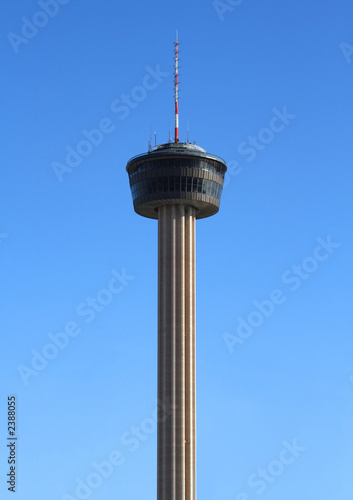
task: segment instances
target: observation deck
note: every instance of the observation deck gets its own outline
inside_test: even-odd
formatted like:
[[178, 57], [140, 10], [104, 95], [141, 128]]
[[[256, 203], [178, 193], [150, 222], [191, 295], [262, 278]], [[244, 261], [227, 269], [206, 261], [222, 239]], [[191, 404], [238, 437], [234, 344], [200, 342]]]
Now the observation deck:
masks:
[[157, 146], [148, 152], [134, 157], [129, 160], [126, 167], [129, 178], [135, 212], [142, 216], [158, 220], [158, 207], [166, 205], [174, 205], [179, 204], [191, 206], [196, 209], [196, 218], [199, 219], [211, 216], [218, 212], [219, 208], [225, 173], [227, 169], [225, 161], [216, 155], [210, 154], [198, 146], [186, 143], [168, 143]]

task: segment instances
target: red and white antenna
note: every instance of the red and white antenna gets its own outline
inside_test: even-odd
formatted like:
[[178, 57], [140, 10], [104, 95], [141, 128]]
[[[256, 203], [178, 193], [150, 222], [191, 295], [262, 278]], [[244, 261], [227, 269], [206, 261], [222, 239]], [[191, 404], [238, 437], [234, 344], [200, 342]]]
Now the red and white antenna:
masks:
[[178, 101], [178, 80], [179, 64], [178, 66], [179, 60], [179, 52], [178, 48], [179, 44], [178, 39], [178, 31], [176, 31], [176, 42], [174, 43], [175, 47], [175, 86], [174, 90], [175, 104], [175, 143], [179, 143], [179, 122]]

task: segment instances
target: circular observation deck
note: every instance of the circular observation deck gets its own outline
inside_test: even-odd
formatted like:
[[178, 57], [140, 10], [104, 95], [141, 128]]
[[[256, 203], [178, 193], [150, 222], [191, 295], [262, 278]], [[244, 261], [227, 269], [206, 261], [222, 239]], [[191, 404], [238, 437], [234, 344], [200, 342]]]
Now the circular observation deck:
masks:
[[227, 168], [224, 160], [215, 155], [209, 154], [203, 149], [197, 146], [185, 143], [169, 143], [155, 147], [149, 152], [134, 157], [129, 160], [126, 167], [128, 173], [133, 200], [134, 209], [139, 215], [158, 220], [158, 207], [163, 205], [182, 204], [196, 208], [196, 219], [203, 218], [213, 215], [218, 212], [225, 174]]

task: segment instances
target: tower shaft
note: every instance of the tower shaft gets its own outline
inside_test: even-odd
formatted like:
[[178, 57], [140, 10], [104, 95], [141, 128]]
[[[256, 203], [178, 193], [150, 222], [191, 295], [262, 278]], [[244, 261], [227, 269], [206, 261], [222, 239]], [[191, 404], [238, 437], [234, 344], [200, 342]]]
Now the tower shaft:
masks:
[[183, 204], [158, 206], [158, 400], [172, 407], [172, 413], [167, 416], [161, 408], [158, 417], [158, 500], [196, 500], [196, 415], [195, 392], [195, 231], [196, 209]]

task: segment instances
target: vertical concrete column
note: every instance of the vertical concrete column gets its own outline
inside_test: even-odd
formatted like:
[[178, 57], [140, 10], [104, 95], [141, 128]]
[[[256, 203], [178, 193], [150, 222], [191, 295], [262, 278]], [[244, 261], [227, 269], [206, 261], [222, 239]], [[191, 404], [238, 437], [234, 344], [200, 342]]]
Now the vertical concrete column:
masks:
[[185, 465], [186, 473], [185, 482], [186, 500], [196, 500], [196, 334], [196, 274], [195, 265], [196, 261], [195, 250], [195, 232], [196, 210], [191, 207], [186, 207], [185, 220], [185, 287], [186, 291], [185, 298], [185, 413]]
[[159, 401], [172, 407], [172, 414], [167, 416], [161, 404], [159, 405], [158, 426], [158, 476], [157, 480], [158, 500], [195, 500], [195, 454], [196, 450], [195, 411], [195, 209], [184, 205], [165, 205], [158, 208], [158, 397]]

